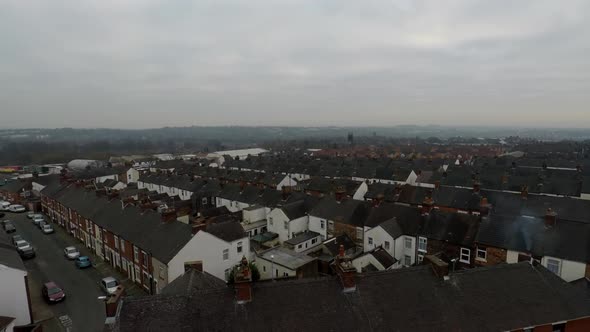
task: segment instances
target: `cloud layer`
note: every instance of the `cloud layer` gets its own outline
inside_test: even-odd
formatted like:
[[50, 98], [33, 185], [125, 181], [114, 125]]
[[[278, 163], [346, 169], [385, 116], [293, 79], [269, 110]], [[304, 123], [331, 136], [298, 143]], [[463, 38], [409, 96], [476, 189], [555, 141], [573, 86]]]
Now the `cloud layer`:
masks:
[[550, 126], [555, 127], [590, 127], [590, 2], [585, 0], [462, 1], [294, 0], [128, 0], [74, 1], [66, 0], [0, 1], [0, 100], [3, 127], [115, 127], [138, 128], [178, 125], [386, 125], [409, 124]]

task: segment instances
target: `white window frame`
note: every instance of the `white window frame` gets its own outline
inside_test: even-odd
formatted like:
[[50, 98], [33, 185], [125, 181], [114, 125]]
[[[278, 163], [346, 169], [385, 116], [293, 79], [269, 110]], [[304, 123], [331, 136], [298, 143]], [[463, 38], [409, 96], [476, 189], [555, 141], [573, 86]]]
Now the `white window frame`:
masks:
[[[464, 247], [460, 248], [460, 254], [459, 261], [462, 263], [470, 264], [470, 256], [471, 250], [468, 248], [462, 248]], [[467, 256], [467, 259], [464, 259], [465, 256]]]
[[270, 226], [273, 226], [274, 225], [273, 221], [273, 217], [269, 217], [269, 222]]
[[115, 249], [119, 249], [119, 240], [118, 236], [114, 235], [114, 243]]
[[321, 229], [325, 229], [325, 221], [324, 220], [320, 220], [320, 227]]
[[[487, 261], [487, 249], [477, 248], [476, 255], [476, 260], [481, 261]], [[483, 257], [480, 257], [480, 253], [483, 253]]]
[[[427, 244], [428, 242], [426, 237], [419, 237], [418, 240], [418, 251], [426, 253], [427, 251]], [[423, 249], [422, 247], [423, 244]]]
[[[546, 263], [546, 268], [550, 271], [559, 276], [561, 272], [561, 261], [557, 259], [551, 258], [547, 258]], [[551, 265], [556, 265], [557, 267], [557, 271], [554, 271], [549, 267], [550, 263], [551, 261]]]
[[424, 255], [418, 254], [417, 257], [417, 262], [418, 264], [422, 263], [424, 259]]
[[202, 197], [201, 201], [202, 205], [206, 205], [208, 202], [207, 197]]
[[224, 261], [228, 260], [229, 258], [229, 249], [223, 249], [222, 253], [222, 257]]
[[237, 242], [237, 251], [238, 255], [240, 253], [242, 253], [243, 249], [243, 245], [242, 241], [238, 241], [240, 242]]
[[[404, 247], [407, 249], [411, 249], [413, 244], [412, 238], [410, 237], [405, 237], [404, 240]], [[409, 247], [408, 245], [409, 242]]]
[[149, 264], [148, 257], [147, 253], [146, 252], [142, 250], [142, 266], [146, 268], [147, 268]]
[[373, 238], [372, 237], [368, 237], [368, 245], [373, 245]]
[[138, 248], [134, 246], [134, 261], [135, 263], [139, 263], [139, 250]]
[[384, 248], [385, 250], [389, 250], [390, 248], [390, 242], [388, 241], [384, 241]]
[[124, 239], [120, 238], [120, 249], [122, 253], [125, 253], [125, 248], [124, 241], [125, 243]]

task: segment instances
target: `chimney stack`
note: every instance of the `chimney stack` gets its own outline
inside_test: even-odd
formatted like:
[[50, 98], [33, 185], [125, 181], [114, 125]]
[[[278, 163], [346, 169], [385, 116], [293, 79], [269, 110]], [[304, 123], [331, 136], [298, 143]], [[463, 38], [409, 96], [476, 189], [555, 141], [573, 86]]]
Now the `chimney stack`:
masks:
[[449, 265], [438, 257], [437, 257], [433, 255], [428, 255], [423, 258], [429, 262], [432, 268], [433, 272], [437, 277], [442, 278], [446, 280], [448, 280], [449, 274]]
[[343, 292], [347, 293], [356, 291], [356, 280], [355, 282], [356, 268], [352, 264], [350, 258], [345, 257], [345, 253], [344, 246], [340, 244], [339, 249], [339, 253], [335, 261], [332, 266], [339, 278], [341, 282], [343, 288]]
[[528, 187], [527, 185], [523, 185], [521, 189], [521, 198], [526, 200], [528, 197]]
[[172, 222], [177, 219], [176, 210], [173, 208], [170, 208], [166, 209], [161, 212], [161, 216], [162, 222], [167, 223]]
[[550, 208], [548, 208], [546, 212], [545, 219], [545, 225], [547, 228], [551, 228], [554, 226], [555, 226], [557, 219], [557, 213]]
[[119, 285], [113, 294], [110, 295], [105, 302], [105, 309], [106, 317], [115, 317], [117, 312], [118, 306], [121, 301], [122, 297], [126, 295], [125, 290], [125, 288], [121, 285]]
[[235, 288], [236, 294], [236, 300], [238, 304], [242, 304], [247, 303], [252, 301], [252, 289], [251, 285], [252, 279], [251, 272], [249, 266], [248, 261], [244, 255], [239, 265], [235, 268], [234, 279]]
[[491, 208], [491, 204], [489, 204], [487, 197], [482, 197], [481, 201], [480, 202], [480, 212], [481, 216], [485, 216], [489, 215]]
[[422, 209], [421, 211], [423, 215], [425, 215], [430, 214], [434, 207], [434, 200], [430, 197], [426, 197], [423, 202], [422, 205]]
[[479, 181], [474, 181], [473, 186], [473, 192], [475, 193], [479, 193], [480, 191], [480, 189], [481, 185]]
[[435, 188], [435, 189], [439, 189], [440, 187], [440, 181], [438, 180], [436, 180], [434, 184]]

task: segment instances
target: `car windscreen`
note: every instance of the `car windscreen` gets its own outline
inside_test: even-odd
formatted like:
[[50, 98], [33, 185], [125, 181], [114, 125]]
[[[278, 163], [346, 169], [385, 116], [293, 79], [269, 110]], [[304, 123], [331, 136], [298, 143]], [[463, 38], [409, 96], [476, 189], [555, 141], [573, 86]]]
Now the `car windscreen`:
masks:
[[74, 248], [68, 248], [70, 249], [66, 249], [67, 253], [75, 253], [78, 251]]
[[61, 289], [56, 287], [52, 288], [49, 288], [48, 290], [48, 294], [51, 295], [57, 294], [61, 292]]
[[117, 286], [118, 285], [117, 281], [109, 281], [111, 282], [107, 282], [106, 285], [107, 288], [112, 288]]

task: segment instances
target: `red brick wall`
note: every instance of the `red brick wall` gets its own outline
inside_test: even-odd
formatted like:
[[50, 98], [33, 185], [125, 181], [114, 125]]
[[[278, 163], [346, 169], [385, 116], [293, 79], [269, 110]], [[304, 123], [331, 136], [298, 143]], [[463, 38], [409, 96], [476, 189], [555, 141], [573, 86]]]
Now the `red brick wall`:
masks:
[[564, 329], [568, 332], [583, 332], [590, 331], [590, 318], [584, 318], [578, 320], [570, 321], [566, 323], [566, 329]]
[[[479, 249], [485, 249], [487, 253], [486, 261], [482, 261], [475, 259], [474, 263], [477, 266], [490, 266], [505, 263], [507, 258], [507, 250], [493, 247], [478, 246]], [[474, 257], [477, 257], [475, 252]]]
[[590, 278], [590, 264], [587, 264], [586, 267], [585, 272], [585, 276], [586, 278]]

